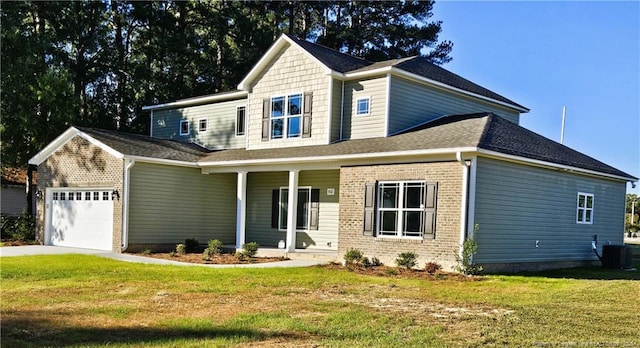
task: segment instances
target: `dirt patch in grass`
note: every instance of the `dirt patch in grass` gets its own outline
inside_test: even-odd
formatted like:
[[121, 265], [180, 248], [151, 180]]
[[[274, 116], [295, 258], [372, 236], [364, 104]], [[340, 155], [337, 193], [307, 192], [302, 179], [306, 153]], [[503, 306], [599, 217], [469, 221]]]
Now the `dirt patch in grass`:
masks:
[[284, 261], [289, 259], [282, 257], [250, 257], [239, 258], [232, 254], [224, 253], [214, 256], [209, 260], [203, 259], [202, 253], [187, 253], [183, 254], [163, 253], [132, 253], [133, 255], [147, 257], [190, 263], [201, 264], [246, 264], [263, 263]]
[[386, 266], [371, 266], [367, 267], [355, 264], [348, 264], [344, 266], [336, 263], [332, 263], [320, 267], [331, 269], [344, 269], [359, 274], [382, 277], [387, 277], [403, 279], [418, 279], [435, 281], [440, 280], [476, 281], [484, 279], [482, 276], [470, 276], [462, 274], [440, 271], [430, 273], [420, 269], [410, 269]]

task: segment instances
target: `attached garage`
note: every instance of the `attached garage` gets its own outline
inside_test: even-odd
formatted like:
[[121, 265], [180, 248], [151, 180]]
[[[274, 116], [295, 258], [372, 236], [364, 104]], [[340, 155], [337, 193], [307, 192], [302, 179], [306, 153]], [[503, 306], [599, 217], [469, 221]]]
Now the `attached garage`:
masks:
[[113, 189], [93, 189], [89, 188], [77, 189], [63, 188], [59, 189], [49, 189], [47, 194], [49, 210], [47, 218], [48, 222], [45, 234], [45, 244], [50, 245], [85, 248], [103, 250], [112, 250], [114, 205], [112, 194]]

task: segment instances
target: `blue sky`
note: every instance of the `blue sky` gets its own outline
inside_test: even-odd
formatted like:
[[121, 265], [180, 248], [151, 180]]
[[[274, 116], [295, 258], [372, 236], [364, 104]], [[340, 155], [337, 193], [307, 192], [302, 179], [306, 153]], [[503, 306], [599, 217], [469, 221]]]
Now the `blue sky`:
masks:
[[[439, 1], [435, 3], [432, 19], [443, 21], [440, 39], [453, 41], [452, 62], [443, 65], [447, 69], [529, 108], [531, 112], [521, 115], [521, 125], [550, 139], [560, 141], [563, 105], [567, 108], [564, 138], [564, 144], [636, 177], [640, 177], [640, 2], [592, 2], [588, 1], [540, 2]], [[627, 184], [627, 193], [640, 194], [640, 182], [634, 190]]]

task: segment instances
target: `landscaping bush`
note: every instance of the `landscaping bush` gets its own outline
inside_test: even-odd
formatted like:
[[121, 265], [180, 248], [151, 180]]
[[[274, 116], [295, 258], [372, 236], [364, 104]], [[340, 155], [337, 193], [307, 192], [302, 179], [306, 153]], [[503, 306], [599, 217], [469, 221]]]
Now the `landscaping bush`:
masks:
[[221, 253], [223, 249], [223, 242], [217, 239], [212, 239], [208, 241], [208, 246], [206, 250], [208, 249], [209, 255], [212, 256], [217, 255]]
[[202, 257], [202, 259], [206, 261], [210, 261], [211, 260], [213, 255], [214, 255], [210, 248], [207, 247], [203, 252]]
[[398, 267], [404, 267], [408, 269], [414, 268], [417, 263], [417, 254], [413, 252], [404, 252], [399, 254], [395, 261]]
[[353, 248], [349, 248], [345, 253], [343, 257], [345, 261], [346, 264], [359, 264], [362, 260], [364, 256], [362, 252], [358, 249]]
[[185, 244], [184, 244], [181, 243], [176, 245], [176, 253], [180, 255], [181, 255], [185, 254], [187, 249]]
[[371, 260], [371, 266], [374, 267], [382, 266], [383, 265], [381, 261], [376, 257], [372, 257]]
[[438, 272], [438, 271], [442, 269], [442, 267], [440, 264], [433, 262], [427, 262], [425, 266], [425, 271], [430, 274], [434, 274]]
[[8, 238], [13, 240], [22, 242], [33, 241], [35, 240], [35, 219], [24, 210], [18, 217], [12, 217], [2, 216], [2, 229], [1, 233], [3, 238]]
[[462, 255], [456, 252], [455, 256], [457, 264], [454, 269], [459, 272], [468, 275], [479, 275], [483, 270], [483, 266], [473, 263], [473, 257], [477, 252], [478, 245], [473, 238], [467, 238], [462, 245]]
[[250, 242], [242, 245], [244, 255], [250, 258], [255, 256], [257, 253], [259, 246], [260, 245], [256, 242]]
[[186, 239], [184, 244], [185, 244], [187, 254], [188, 253], [195, 253], [199, 251], [200, 250], [200, 246], [199, 242], [195, 239]]

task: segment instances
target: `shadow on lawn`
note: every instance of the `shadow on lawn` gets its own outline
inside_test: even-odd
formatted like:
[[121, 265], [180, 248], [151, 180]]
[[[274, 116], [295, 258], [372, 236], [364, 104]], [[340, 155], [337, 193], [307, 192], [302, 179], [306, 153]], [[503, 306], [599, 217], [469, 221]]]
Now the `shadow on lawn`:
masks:
[[275, 339], [283, 339], [289, 341], [303, 338], [291, 332], [266, 332], [242, 328], [234, 329], [212, 327], [195, 329], [146, 327], [65, 327], [63, 323], [57, 320], [22, 319], [3, 315], [1, 336], [2, 346], [20, 347], [49, 346], [129, 344], [137, 345], [144, 344], [174, 346], [177, 340], [189, 340], [220, 339], [238, 343], [244, 341], [254, 342]]
[[640, 255], [634, 252], [634, 256], [632, 264], [633, 268], [629, 270], [610, 269], [599, 266], [581, 267], [575, 268], [559, 269], [531, 272], [522, 272], [509, 275], [555, 278], [574, 279], [597, 280], [640, 280]]

